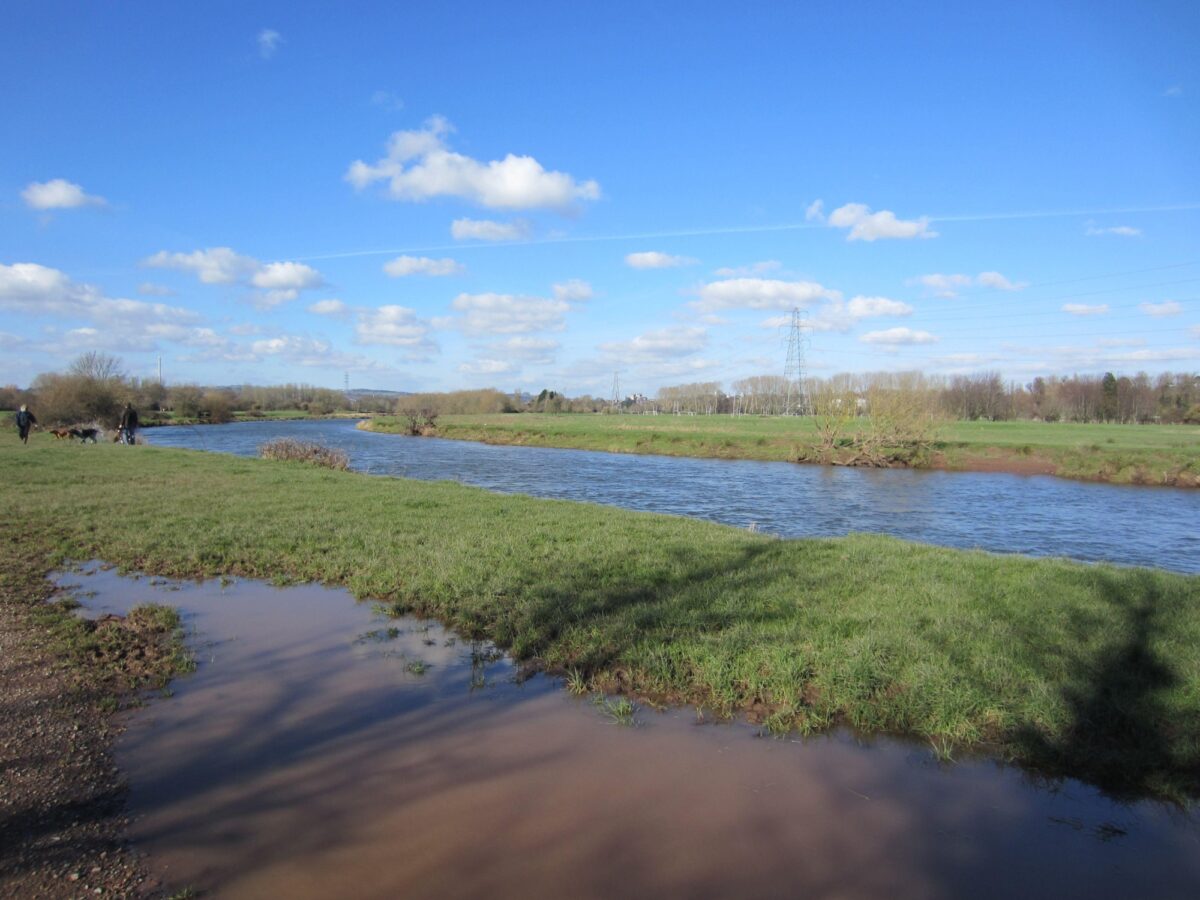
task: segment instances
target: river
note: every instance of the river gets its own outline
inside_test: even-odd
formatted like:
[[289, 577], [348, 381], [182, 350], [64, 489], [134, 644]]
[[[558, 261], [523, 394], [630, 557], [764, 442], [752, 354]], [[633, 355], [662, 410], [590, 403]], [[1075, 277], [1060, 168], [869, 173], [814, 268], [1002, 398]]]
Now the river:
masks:
[[453, 480], [503, 492], [607, 504], [630, 509], [688, 516], [789, 537], [839, 536], [852, 532], [882, 533], [929, 544], [1130, 565], [1143, 565], [1190, 573], [1200, 572], [1200, 491], [1085, 483], [1050, 477], [989, 473], [835, 468], [772, 462], [700, 459], [492, 445], [364, 432], [349, 420], [301, 420], [149, 429], [141, 432], [149, 444], [254, 456], [262, 443], [284, 436], [346, 450], [353, 469], [373, 474], [431, 480]]

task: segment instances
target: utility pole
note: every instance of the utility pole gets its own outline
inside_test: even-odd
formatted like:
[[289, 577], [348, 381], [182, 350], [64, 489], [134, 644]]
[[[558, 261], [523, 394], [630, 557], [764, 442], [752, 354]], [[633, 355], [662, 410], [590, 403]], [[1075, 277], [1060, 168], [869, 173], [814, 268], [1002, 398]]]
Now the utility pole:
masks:
[[785, 407], [784, 411], [785, 415], [801, 415], [807, 413], [807, 404], [804, 395], [803, 384], [806, 372], [807, 322], [805, 312], [798, 307], [794, 307], [791, 316], [787, 353], [784, 374], [786, 385]]

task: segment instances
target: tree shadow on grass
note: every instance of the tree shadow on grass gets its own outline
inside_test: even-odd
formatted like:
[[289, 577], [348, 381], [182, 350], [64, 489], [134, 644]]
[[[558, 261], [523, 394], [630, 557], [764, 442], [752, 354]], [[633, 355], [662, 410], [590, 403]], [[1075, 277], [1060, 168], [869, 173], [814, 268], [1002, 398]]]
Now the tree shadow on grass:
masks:
[[[1021, 761], [1048, 775], [1087, 780], [1118, 801], [1130, 802], [1152, 796], [1180, 801], [1200, 796], [1200, 757], [1196, 752], [1195, 723], [1174, 719], [1164, 697], [1180, 684], [1180, 677], [1155, 649], [1165, 601], [1155, 580], [1146, 573], [1128, 572], [1121, 579], [1098, 574], [1101, 589], [1113, 616], [1119, 617], [1119, 627], [1112, 629], [1118, 637], [1093, 655], [1082, 649], [1075, 652], [1068, 666], [1075, 676], [1061, 690], [1072, 720], [1058, 737], [1030, 723], [1021, 724], [1011, 737]], [[1078, 646], [1086, 647], [1083, 621], [1076, 623]]]

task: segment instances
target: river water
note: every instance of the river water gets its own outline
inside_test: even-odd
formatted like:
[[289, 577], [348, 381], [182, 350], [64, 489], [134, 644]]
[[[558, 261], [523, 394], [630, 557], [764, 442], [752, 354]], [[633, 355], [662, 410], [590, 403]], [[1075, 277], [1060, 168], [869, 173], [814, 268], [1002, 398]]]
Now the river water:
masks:
[[552, 678], [516, 679], [513, 665], [486, 645], [464, 642], [429, 621], [385, 619], [343, 591], [312, 585], [281, 589], [250, 581], [179, 582], [122, 576], [94, 565], [64, 576], [93, 616], [153, 600], [181, 608], [198, 654], [198, 671], [172, 684], [174, 694], [128, 714], [116, 757], [129, 782], [132, 838], [167, 893], [188, 889], [219, 898], [515, 898], [570, 897], [1107, 898], [1200, 896], [1200, 825], [1193, 816], [1152, 802], [1120, 806], [1077, 781], [1040, 784], [1014, 769], [979, 760], [939, 766], [926, 748], [883, 739], [866, 746], [845, 733], [811, 740], [761, 738], [747, 725], [699, 724], [694, 710], [638, 711], [635, 726], [618, 725], [589, 699], [572, 697]]
[[261, 444], [280, 436], [312, 441], [347, 451], [353, 469], [376, 474], [431, 480], [454, 480], [498, 491], [601, 503], [625, 508], [689, 516], [790, 537], [836, 536], [854, 532], [873, 532], [943, 546], [1158, 567], [1183, 572], [1200, 572], [1200, 491], [1084, 483], [1044, 476], [928, 471], [853, 469], [766, 462], [698, 459], [507, 446], [370, 433], [359, 430], [349, 420], [308, 420], [149, 429], [142, 432], [148, 443], [253, 456]]

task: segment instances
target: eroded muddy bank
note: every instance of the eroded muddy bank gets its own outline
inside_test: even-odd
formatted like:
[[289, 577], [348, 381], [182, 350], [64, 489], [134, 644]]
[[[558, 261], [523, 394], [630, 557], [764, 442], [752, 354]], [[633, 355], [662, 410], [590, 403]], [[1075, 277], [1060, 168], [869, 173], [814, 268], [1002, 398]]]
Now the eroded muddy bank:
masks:
[[220, 897], [603, 896], [1193, 896], [1200, 888], [1200, 827], [1193, 818], [1159, 805], [1119, 806], [1074, 781], [1047, 790], [1013, 770], [978, 761], [940, 768], [926, 751], [887, 741], [863, 747], [845, 735], [803, 742], [758, 738], [748, 725], [697, 726], [693, 711], [638, 712], [639, 728], [616, 725], [603, 711], [541, 676], [518, 684], [511, 664], [485, 646], [461, 641], [430, 622], [383, 619], [342, 592], [311, 586], [281, 590], [251, 582], [183, 584], [97, 572], [69, 577], [96, 595], [83, 599], [93, 611], [116, 611], [150, 599], [179, 606], [192, 629], [200, 668], [174, 684], [174, 696], [130, 715], [117, 760], [129, 781], [134, 843], [172, 888], [214, 889]]

